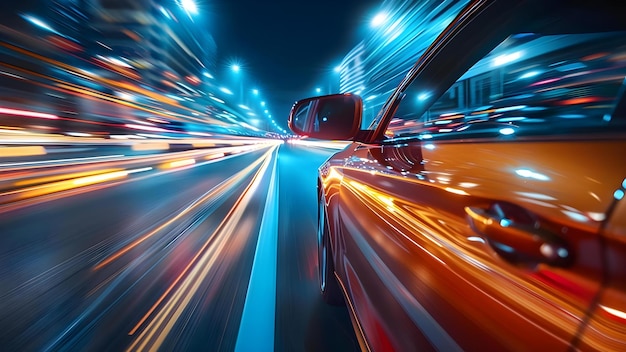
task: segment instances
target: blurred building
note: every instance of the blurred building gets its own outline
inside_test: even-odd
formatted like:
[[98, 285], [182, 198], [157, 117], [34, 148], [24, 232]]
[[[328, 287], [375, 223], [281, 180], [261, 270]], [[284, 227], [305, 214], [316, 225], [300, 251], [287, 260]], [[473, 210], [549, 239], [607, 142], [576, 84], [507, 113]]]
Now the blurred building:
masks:
[[52, 7], [56, 13], [55, 17], [64, 35], [76, 39], [77, 44], [84, 49], [79, 56], [91, 62], [95, 62], [107, 71], [117, 72], [126, 77], [137, 80], [152, 88], [183, 95], [197, 94], [194, 88], [199, 86], [207, 73], [215, 72], [216, 63], [216, 43], [201, 22], [195, 22], [192, 16], [173, 2], [168, 3], [171, 8], [166, 8], [157, 0], [51, 0]]
[[420, 56], [439, 34], [454, 18], [459, 11], [470, 1], [468, 0], [385, 0], [379, 8], [376, 18], [366, 36], [345, 55], [340, 66], [340, 92], [348, 92], [360, 95], [364, 99], [363, 128], [367, 128], [391, 93]]

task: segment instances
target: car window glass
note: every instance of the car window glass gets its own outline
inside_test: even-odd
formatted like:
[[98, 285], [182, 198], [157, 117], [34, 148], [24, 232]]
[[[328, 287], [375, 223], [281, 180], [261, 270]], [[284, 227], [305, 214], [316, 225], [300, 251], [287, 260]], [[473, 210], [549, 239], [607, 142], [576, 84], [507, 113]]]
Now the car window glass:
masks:
[[422, 92], [412, 91], [411, 85], [404, 91], [405, 95], [386, 131], [386, 136], [392, 138], [412, 137], [445, 139], [452, 138], [492, 137], [496, 136], [509, 138], [531, 135], [561, 135], [573, 133], [590, 133], [625, 130], [626, 118], [617, 107], [622, 98], [626, 73], [626, 33], [606, 33], [551, 35], [522, 34], [510, 36], [460, 77], [456, 82], [423, 113], [425, 107], [419, 107], [428, 101]]
[[300, 106], [300, 107], [295, 113], [293, 117], [293, 123], [296, 128], [300, 130], [306, 130], [307, 126], [310, 122], [308, 120], [310, 109], [313, 103], [312, 101], [307, 104], [304, 104]]

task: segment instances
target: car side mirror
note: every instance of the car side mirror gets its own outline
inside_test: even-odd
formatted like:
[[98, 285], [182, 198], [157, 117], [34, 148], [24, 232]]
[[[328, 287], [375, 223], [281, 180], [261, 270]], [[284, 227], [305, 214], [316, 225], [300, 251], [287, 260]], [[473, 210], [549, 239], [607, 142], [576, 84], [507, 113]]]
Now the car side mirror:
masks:
[[293, 106], [290, 113], [288, 123], [290, 129], [295, 133], [299, 135], [320, 139], [331, 140], [352, 140], [360, 129], [362, 114], [362, 100], [360, 96], [351, 94], [335, 94], [304, 99], [296, 102]]

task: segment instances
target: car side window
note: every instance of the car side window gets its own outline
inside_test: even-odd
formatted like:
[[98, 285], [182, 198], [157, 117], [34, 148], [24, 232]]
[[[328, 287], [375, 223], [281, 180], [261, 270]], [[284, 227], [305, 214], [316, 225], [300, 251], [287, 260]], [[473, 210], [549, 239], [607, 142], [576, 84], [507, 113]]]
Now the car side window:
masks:
[[532, 135], [564, 135], [578, 133], [586, 134], [611, 131], [626, 131], [626, 118], [618, 104], [624, 97], [626, 70], [626, 33], [620, 32], [603, 33], [553, 35], [521, 34], [510, 36], [467, 71], [423, 113], [425, 107], [419, 105], [429, 101], [422, 91], [418, 92], [409, 85], [401, 102], [385, 133], [386, 137], [393, 139], [407, 137], [446, 139], [495, 137], [508, 138]]

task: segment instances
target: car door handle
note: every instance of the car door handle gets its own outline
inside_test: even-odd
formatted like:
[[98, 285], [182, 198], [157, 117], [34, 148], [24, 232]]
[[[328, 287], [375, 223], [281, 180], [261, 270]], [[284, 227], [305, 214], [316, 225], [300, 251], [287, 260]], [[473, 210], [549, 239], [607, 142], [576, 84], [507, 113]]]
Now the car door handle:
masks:
[[555, 266], [568, 266], [572, 260], [572, 254], [564, 240], [551, 232], [542, 228], [536, 221], [533, 225], [516, 223], [508, 218], [502, 213], [497, 216], [489, 214], [488, 210], [480, 207], [466, 206], [465, 211], [471, 226], [476, 232], [484, 236], [491, 247], [506, 260], [520, 264], [534, 264], [543, 263]]

